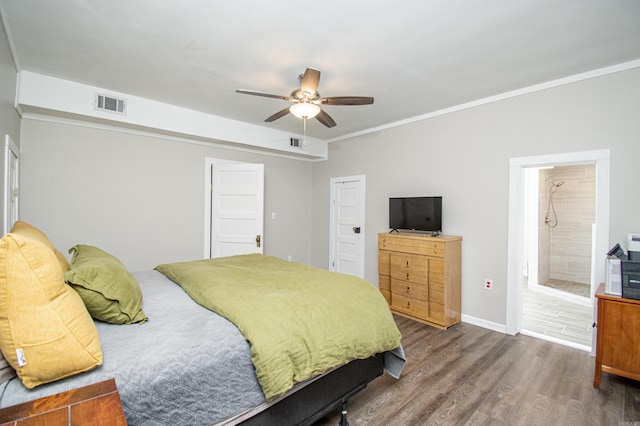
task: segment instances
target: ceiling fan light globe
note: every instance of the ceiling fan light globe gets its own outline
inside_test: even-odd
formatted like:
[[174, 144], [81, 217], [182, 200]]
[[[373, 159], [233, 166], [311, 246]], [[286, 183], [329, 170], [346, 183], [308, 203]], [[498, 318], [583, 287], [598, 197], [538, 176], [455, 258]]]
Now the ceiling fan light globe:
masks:
[[302, 102], [291, 105], [289, 109], [292, 114], [297, 117], [303, 119], [307, 119], [312, 118], [319, 114], [321, 110], [320, 107], [314, 104], [306, 102]]

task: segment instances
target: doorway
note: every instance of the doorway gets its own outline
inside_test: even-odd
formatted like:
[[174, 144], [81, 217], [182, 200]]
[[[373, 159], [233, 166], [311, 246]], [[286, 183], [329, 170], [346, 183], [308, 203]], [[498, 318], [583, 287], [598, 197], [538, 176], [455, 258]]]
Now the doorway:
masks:
[[526, 260], [523, 284], [523, 333], [557, 339], [590, 350], [592, 341], [593, 303], [592, 296], [595, 292], [595, 283], [593, 279], [596, 197], [596, 167], [595, 162], [585, 164], [563, 165], [524, 168], [524, 233]]
[[365, 175], [346, 177], [332, 178], [330, 182], [331, 188], [330, 239], [330, 261], [329, 270], [354, 275], [364, 279], [364, 229], [365, 217], [364, 213], [365, 197]]
[[[523, 328], [523, 319], [525, 283], [531, 270], [528, 266], [527, 240], [525, 230], [527, 221], [526, 208], [527, 181], [525, 177], [526, 171], [531, 168], [554, 167], [595, 164], [595, 225], [593, 229], [593, 256], [590, 282], [594, 285], [604, 281], [604, 260], [607, 251], [609, 227], [610, 150], [600, 150], [571, 153], [517, 158], [510, 159], [508, 263], [507, 308], [506, 331], [509, 335], [528, 331]], [[559, 339], [546, 338], [544, 339], [566, 344], [568, 343]], [[567, 344], [588, 350], [589, 346]], [[593, 319], [595, 308], [589, 307]], [[593, 348], [593, 333], [591, 333], [591, 348]]]
[[217, 159], [207, 158], [205, 162], [205, 231], [204, 258], [211, 258], [252, 253], [263, 253], [264, 243], [263, 223], [264, 185], [264, 164], [243, 163]]

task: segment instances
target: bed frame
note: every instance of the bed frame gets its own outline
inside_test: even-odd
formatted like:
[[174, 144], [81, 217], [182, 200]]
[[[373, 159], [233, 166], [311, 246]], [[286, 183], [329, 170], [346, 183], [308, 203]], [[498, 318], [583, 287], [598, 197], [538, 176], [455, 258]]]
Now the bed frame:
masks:
[[383, 354], [379, 354], [363, 360], [355, 360], [334, 370], [320, 377], [314, 381], [279, 400], [272, 405], [252, 417], [237, 423], [244, 426], [297, 425], [311, 425], [321, 419], [335, 409], [341, 406], [343, 407], [343, 415], [339, 425], [347, 426], [345, 405], [348, 399], [366, 387], [368, 383], [383, 374]]

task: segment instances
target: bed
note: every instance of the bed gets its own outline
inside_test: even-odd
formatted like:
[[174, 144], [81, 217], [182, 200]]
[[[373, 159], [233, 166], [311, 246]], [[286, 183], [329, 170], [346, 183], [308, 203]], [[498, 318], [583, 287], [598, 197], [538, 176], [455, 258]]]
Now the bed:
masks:
[[[261, 363], [255, 352], [256, 343], [265, 332], [247, 338], [244, 321], [233, 309], [217, 306], [220, 314], [206, 307], [208, 296], [216, 302], [229, 292], [233, 300], [243, 280], [233, 276], [242, 268], [241, 263], [252, 265], [263, 273], [259, 281], [273, 275], [279, 283], [287, 280], [282, 277], [291, 275], [289, 268], [302, 269], [333, 281], [340, 275], [262, 255], [248, 255], [222, 259], [228, 264], [213, 273], [202, 268], [219, 260], [176, 263], [174, 272], [167, 272], [162, 264], [154, 270], [130, 274], [139, 288], [140, 305], [127, 315], [128, 323], [111, 323], [100, 320], [91, 320], [99, 337], [101, 356], [91, 368], [27, 388], [22, 377], [5, 378], [0, 387], [0, 408], [106, 380], [115, 378], [129, 425], [196, 424], [243, 425], [277, 424], [311, 424], [341, 404], [385, 371], [398, 378], [405, 362], [395, 323], [386, 332], [386, 322], [394, 322], [383, 298], [374, 290], [365, 304], [345, 296], [330, 299], [331, 303], [318, 302], [318, 295], [312, 299], [326, 308], [321, 314], [340, 320], [347, 310], [352, 315], [366, 316], [384, 306], [387, 311], [380, 319], [365, 317], [366, 322], [382, 321], [371, 334], [387, 334], [382, 349], [357, 348], [346, 357], [320, 361], [321, 371], [307, 366], [317, 353], [331, 359], [346, 346], [333, 338], [325, 329], [320, 335], [330, 348], [315, 348], [304, 355], [304, 367], [285, 374], [286, 381], [265, 379], [263, 370], [271, 370], [272, 359]], [[249, 310], [257, 318], [270, 318], [265, 323], [277, 324], [277, 333], [266, 340], [279, 339], [278, 335], [300, 333], [274, 319], [278, 299], [289, 300], [288, 292], [279, 287], [274, 300], [264, 292]], [[192, 274], [192, 270], [232, 284], [209, 296], [199, 295], [175, 275]], [[343, 327], [352, 341], [359, 341], [368, 331], [356, 332], [348, 326], [336, 326], [331, 318], [323, 317], [303, 305], [302, 310], [312, 317], [312, 322], [329, 324], [329, 331]], [[7, 245], [33, 242], [29, 238], [12, 235], [0, 244], [0, 265], [16, 264], [7, 253]], [[74, 269], [74, 261], [81, 259], [77, 252], [89, 250], [90, 246], [77, 246], [69, 270], [63, 274], [69, 286], [76, 288], [68, 279], [80, 281], [72, 272], [82, 270], [81, 265]], [[0, 346], [10, 364], [11, 351], [6, 350], [0, 327]], [[9, 279], [6, 266], [0, 269], [0, 283]], [[63, 261], [52, 252], [46, 262]], [[275, 359], [278, 364], [288, 363], [281, 359], [278, 352]], [[270, 273], [265, 263], [277, 265]], [[94, 313], [85, 300], [87, 310], [98, 316], [105, 313]], [[284, 352], [291, 346], [278, 342]], [[204, 287], [219, 287], [209, 281]], [[264, 384], [278, 382], [275, 388]], [[260, 313], [260, 304], [268, 308]], [[0, 285], [0, 295], [6, 295]], [[0, 325], [4, 318], [0, 311]]]

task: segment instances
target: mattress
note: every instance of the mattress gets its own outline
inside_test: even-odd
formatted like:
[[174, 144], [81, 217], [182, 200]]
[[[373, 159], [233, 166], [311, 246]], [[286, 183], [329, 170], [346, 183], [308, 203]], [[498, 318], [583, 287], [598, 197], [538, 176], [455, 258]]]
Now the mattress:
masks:
[[[237, 327], [227, 319], [194, 302], [183, 289], [156, 270], [134, 273], [143, 294], [143, 309], [149, 320], [143, 324], [119, 325], [96, 322], [103, 353], [103, 365], [85, 373], [52, 383], [41, 385], [29, 391], [16, 376], [0, 385], [0, 408], [2, 408], [110, 379], [115, 378], [128, 424], [133, 425], [218, 424], [233, 425], [253, 414], [266, 409], [277, 401], [267, 401], [255, 373], [250, 345]], [[402, 346], [384, 353], [384, 369], [395, 378], [399, 377], [405, 362]], [[290, 393], [311, 383], [312, 379], [296, 386]]]

